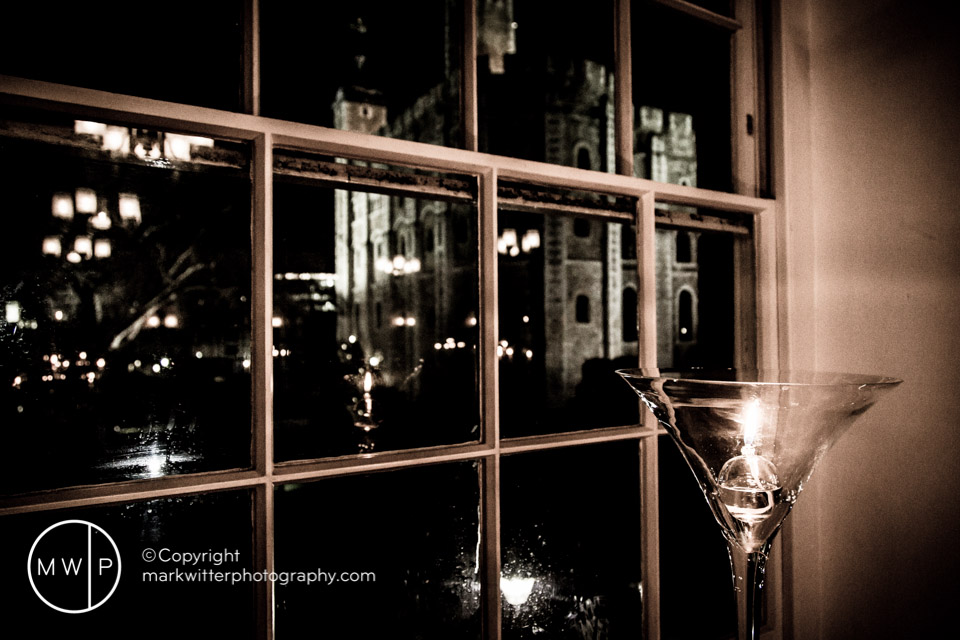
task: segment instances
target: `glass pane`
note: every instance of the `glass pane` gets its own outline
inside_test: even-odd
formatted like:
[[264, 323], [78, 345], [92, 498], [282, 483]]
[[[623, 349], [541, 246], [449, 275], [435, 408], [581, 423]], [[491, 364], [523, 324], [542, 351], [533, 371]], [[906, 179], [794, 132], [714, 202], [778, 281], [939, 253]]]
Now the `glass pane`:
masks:
[[447, 0], [420, 0], [413, 11], [409, 4], [384, 0], [356, 0], [346, 3], [284, 1], [261, 3], [261, 101], [262, 115], [355, 131], [448, 146], [461, 146], [459, 84], [461, 16], [458, 5]]
[[[736, 633], [736, 609], [731, 582], [731, 573], [725, 541], [694, 477], [675, 444], [666, 436], [660, 436], [659, 443], [660, 575], [661, 603], [661, 633], [664, 640], [695, 638], [718, 640], [735, 637]], [[695, 607], [697, 615], [691, 615], [691, 607]]]
[[478, 45], [479, 143], [481, 151], [556, 164], [610, 172], [614, 171], [614, 70], [613, 59], [614, 35], [613, 2], [609, 0], [566, 2], [562, 11], [550, 0], [517, 0], [505, 1], [478, 1]]
[[538, 638], [585, 638], [632, 639], [642, 637], [641, 619], [640, 481], [638, 442], [630, 441], [505, 456], [501, 464], [501, 513], [503, 638], [507, 639]]
[[303, 171], [299, 183], [278, 177], [274, 190], [274, 348], [276, 456], [279, 460], [333, 456], [479, 440], [478, 357], [478, 227], [476, 205], [335, 189], [303, 181]]
[[4, 8], [5, 31], [0, 43], [0, 73], [120, 93], [236, 111], [241, 109], [241, 91], [243, 76], [243, 0], [212, 0], [201, 2], [186, 0], [166, 0], [160, 10], [156, 4], [136, 2], [59, 3], [55, 5], [27, 2], [8, 3]]
[[738, 237], [731, 234], [695, 230], [658, 228], [656, 232], [657, 264], [657, 361], [660, 368], [685, 368], [692, 367], [725, 368], [734, 366], [735, 332], [734, 255]]
[[[276, 637], [304, 637], [321, 629], [323, 637], [369, 639], [386, 638], [436, 640], [481, 638], [481, 617], [479, 491], [477, 463], [468, 462], [321, 481], [310, 484], [281, 486], [276, 493], [276, 560], [278, 572], [325, 572], [317, 583], [292, 582], [276, 584]], [[305, 527], [303, 513], [323, 514]]]
[[605, 426], [633, 425], [639, 421], [637, 402], [623, 391], [615, 369], [638, 366], [636, 245], [633, 224], [554, 214], [541, 214], [501, 210], [498, 218], [499, 250], [500, 427], [503, 438]]
[[[634, 126], [634, 175], [659, 181], [728, 191], [732, 188], [731, 175], [731, 37], [729, 32], [655, 3], [635, 2], [632, 8], [632, 47]], [[685, 46], [679, 43], [697, 43]]]
[[[251, 500], [248, 492], [225, 492], [94, 508], [3, 517], [0, 521], [0, 574], [9, 577], [4, 588], [5, 608], [17, 614], [5, 616], [5, 636], [45, 638], [66, 637], [168, 639], [172, 636], [254, 638], [256, 628], [251, 536]], [[38, 594], [60, 609], [81, 610], [105, 600], [94, 610], [75, 614], [58, 612], [39, 599]], [[83, 520], [100, 528], [107, 535], [84, 524], [63, 524], [40, 537], [47, 528], [66, 520]], [[28, 562], [33, 585], [23, 573]], [[90, 553], [87, 546], [88, 529], [91, 537]], [[106, 536], [116, 545], [115, 552]]]
[[246, 146], [207, 138], [68, 119], [30, 122], [5, 118], [0, 131], [0, 169], [5, 177], [6, 215], [0, 266], [0, 294], [5, 310], [0, 337], [0, 406], [4, 426], [0, 448], [30, 455], [10, 455], [0, 471], [3, 493], [250, 465], [250, 379], [248, 371], [250, 334], [250, 182]]

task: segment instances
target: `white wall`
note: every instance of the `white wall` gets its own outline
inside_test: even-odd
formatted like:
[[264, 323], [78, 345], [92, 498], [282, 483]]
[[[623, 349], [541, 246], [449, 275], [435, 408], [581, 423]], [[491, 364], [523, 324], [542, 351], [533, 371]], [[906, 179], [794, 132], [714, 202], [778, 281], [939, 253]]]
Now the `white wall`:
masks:
[[793, 552], [793, 634], [797, 638], [922, 638], [953, 627], [960, 598], [960, 287], [960, 54], [958, 21], [923, 3], [888, 0], [783, 0], [785, 169], [778, 184], [787, 199], [786, 258], [782, 265], [792, 288], [788, 303], [791, 364], [901, 376], [906, 382], [866, 414], [828, 455], [794, 513], [785, 543]]

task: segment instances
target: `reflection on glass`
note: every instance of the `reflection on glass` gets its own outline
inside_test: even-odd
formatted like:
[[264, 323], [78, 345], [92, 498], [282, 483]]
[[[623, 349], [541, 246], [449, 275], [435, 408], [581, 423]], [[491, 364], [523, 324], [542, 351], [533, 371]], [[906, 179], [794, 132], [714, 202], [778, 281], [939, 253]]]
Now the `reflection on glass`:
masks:
[[459, 4], [445, 0], [420, 0], [413, 11], [407, 4], [382, 0], [355, 0], [348, 3], [281, 1], [261, 4], [262, 115], [379, 135], [449, 146], [460, 146], [459, 81], [461, 14]]
[[0, 134], [0, 169], [5, 177], [6, 230], [0, 260], [0, 295], [5, 313], [0, 324], [0, 408], [4, 429], [0, 444], [5, 451], [30, 451], [31, 456], [10, 456], [0, 471], [2, 491], [7, 492], [249, 465], [250, 456], [250, 379], [242, 362], [249, 357], [250, 190], [245, 147], [209, 139], [89, 122], [4, 120]]
[[[223, 492], [102, 507], [11, 516], [0, 519], [0, 574], [10, 577], [4, 589], [5, 606], [17, 615], [5, 616], [5, 637], [53, 638], [57, 637], [138, 638], [166, 640], [173, 636], [255, 638], [254, 581], [233, 574], [252, 575], [251, 501], [249, 492]], [[31, 547], [40, 534], [55, 523], [75, 519], [87, 521], [103, 529], [113, 540], [120, 555], [120, 580], [110, 598], [93, 611], [72, 615], [49, 609], [33, 591], [24, 570]], [[40, 591], [61, 608], [86, 607], [87, 553], [85, 527], [55, 529], [55, 537], [45, 537], [41, 541], [55, 546], [38, 546], [35, 561], [53, 549], [64, 549], [54, 568], [44, 559], [46, 569], [65, 582], [52, 583], [34, 566], [35, 584], [46, 586]], [[61, 557], [74, 562], [82, 584], [68, 582]], [[174, 553], [204, 554], [195, 563], [171, 561]], [[99, 559], [91, 564], [95, 581], [102, 565], [106, 574], [110, 564]], [[157, 554], [151, 562], [147, 549]]]
[[278, 181], [274, 191], [274, 348], [276, 451], [278, 460], [341, 455], [479, 440], [478, 363], [478, 258], [476, 205], [342, 190]]
[[731, 190], [730, 95], [730, 36], [728, 32], [667, 7], [655, 3], [635, 2], [631, 11], [634, 123], [634, 175], [654, 180], [721, 190]]
[[500, 210], [498, 248], [499, 298], [500, 420], [502, 437], [511, 437], [601, 426], [620, 426], [638, 423], [637, 402], [615, 392], [616, 369], [638, 360], [636, 255], [633, 225], [553, 214], [546, 215]]
[[466, 462], [278, 487], [276, 494], [276, 565], [278, 571], [324, 571], [337, 576], [333, 582], [276, 584], [276, 624], [278, 637], [300, 637], [321, 631], [324, 638], [367, 638], [480, 639], [481, 627], [479, 481], [476, 463]]
[[640, 545], [640, 494], [638, 442], [633, 441], [506, 456], [501, 461], [501, 585], [504, 638], [641, 638]]
[[164, 0], [161, 11], [154, 4], [134, 2], [60, 3], [54, 5], [27, 2], [5, 3], [4, 14], [5, 33], [0, 42], [0, 74], [23, 77], [114, 92], [235, 111], [241, 109], [241, 89], [243, 77], [243, 20], [244, 2], [240, 0]]
[[656, 229], [657, 269], [657, 361], [659, 367], [732, 367], [734, 363], [734, 246], [737, 239], [731, 234], [682, 229]]
[[554, 3], [544, 0], [480, 0], [477, 4], [478, 74], [480, 151], [594, 170], [613, 171], [614, 111], [613, 36], [614, 28], [612, 1], [567, 3], [561, 12]]

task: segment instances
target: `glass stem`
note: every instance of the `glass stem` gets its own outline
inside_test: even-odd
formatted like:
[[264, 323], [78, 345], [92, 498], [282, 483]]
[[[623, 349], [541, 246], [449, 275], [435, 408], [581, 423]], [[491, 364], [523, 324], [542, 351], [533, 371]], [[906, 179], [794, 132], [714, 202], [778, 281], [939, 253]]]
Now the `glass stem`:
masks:
[[765, 564], [770, 545], [768, 541], [759, 551], [747, 552], [735, 543], [728, 541], [728, 550], [730, 558], [733, 577], [733, 582], [737, 603], [738, 635], [739, 640], [756, 640], [759, 636], [761, 597]]

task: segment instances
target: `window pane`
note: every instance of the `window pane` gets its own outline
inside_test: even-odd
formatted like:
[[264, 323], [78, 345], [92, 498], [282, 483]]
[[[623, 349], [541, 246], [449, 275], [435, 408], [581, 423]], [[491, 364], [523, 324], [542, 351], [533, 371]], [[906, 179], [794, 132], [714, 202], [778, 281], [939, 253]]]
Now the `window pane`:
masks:
[[[321, 481], [310, 484], [281, 486], [276, 493], [276, 562], [278, 571], [326, 571], [339, 577], [330, 584], [276, 584], [277, 637], [302, 637], [321, 630], [324, 638], [480, 639], [481, 629], [479, 486], [476, 462], [468, 462]], [[318, 514], [315, 518], [303, 520], [306, 513]], [[361, 574], [343, 578], [342, 573]]]
[[243, 72], [243, 0], [212, 0], [201, 2], [185, 0], [166, 0], [160, 9], [156, 4], [136, 2], [58, 3], [54, 5], [28, 2], [6, 3], [4, 17], [6, 29], [0, 43], [0, 73], [120, 93], [236, 111], [240, 110]]
[[614, 167], [614, 78], [613, 57], [614, 35], [613, 2], [607, 0], [567, 3], [561, 11], [549, 0], [478, 1], [478, 78], [480, 151], [600, 171], [613, 171]]
[[[17, 614], [5, 616], [5, 636], [49, 638], [59, 637], [122, 638], [132, 637], [165, 640], [173, 636], [249, 638], [255, 637], [254, 581], [242, 577], [253, 574], [251, 535], [251, 501], [249, 492], [224, 492], [86, 509], [13, 516], [0, 518], [0, 574], [8, 577], [4, 590], [5, 608]], [[51, 525], [70, 519], [84, 520], [102, 528], [115, 544], [120, 556], [120, 579], [113, 594], [97, 608], [76, 616], [52, 610], [38, 598], [24, 572], [35, 540]], [[67, 524], [54, 529], [38, 542], [30, 566], [35, 586], [50, 603], [65, 609], [87, 608], [87, 525]], [[91, 605], [105, 597], [116, 580], [113, 547], [93, 528]], [[185, 554], [196, 554], [211, 553], [186, 563], [173, 561]], [[64, 562], [75, 567], [73, 576], [65, 573]], [[153, 561], [144, 560], [151, 552], [156, 554]], [[79, 576], [80, 585], [69, 582]]]
[[[638, 352], [636, 295], [637, 285], [634, 225], [565, 215], [499, 211], [499, 287], [500, 427], [503, 438], [596, 427], [629, 425], [638, 423], [637, 402], [621, 390], [622, 383], [614, 370], [638, 366]], [[624, 255], [624, 246], [635, 250]]]
[[413, 10], [409, 4], [382, 0], [357, 0], [346, 3], [286, 1], [261, 3], [261, 101], [262, 115], [368, 133], [449, 146], [460, 146], [459, 83], [461, 17], [459, 8], [445, 0], [421, 0]]
[[505, 456], [501, 464], [501, 513], [503, 638], [587, 638], [632, 639], [641, 637], [640, 492], [638, 442], [632, 441]]
[[[659, 478], [661, 626], [662, 636], [665, 640], [695, 638], [718, 640], [734, 637], [736, 633], [736, 610], [726, 543], [692, 473], [674, 443], [665, 435], [658, 438], [659, 448], [658, 474]], [[691, 615], [691, 607], [696, 609], [697, 615]]]
[[24, 121], [8, 119], [0, 133], [0, 170], [4, 174], [7, 212], [0, 263], [0, 292], [6, 312], [0, 333], [3, 425], [0, 448], [30, 454], [10, 456], [0, 472], [4, 492], [249, 466], [250, 462], [250, 379], [248, 374], [250, 333], [250, 185], [246, 146], [206, 138], [74, 120]]
[[657, 321], [658, 367], [665, 368], [710, 367], [723, 368], [734, 366], [735, 334], [735, 299], [734, 295], [735, 255], [738, 245], [742, 248], [749, 236], [696, 230], [658, 228], [656, 232], [657, 260]]
[[632, 7], [632, 46], [634, 126], [634, 175], [659, 181], [728, 191], [732, 189], [731, 172], [731, 97], [730, 84], [731, 62], [731, 37], [729, 32], [658, 4], [636, 1]]
[[475, 204], [319, 187], [312, 166], [299, 172], [299, 184], [279, 175], [274, 190], [274, 346], [276, 459], [313, 458], [479, 440], [478, 359], [478, 224]]

